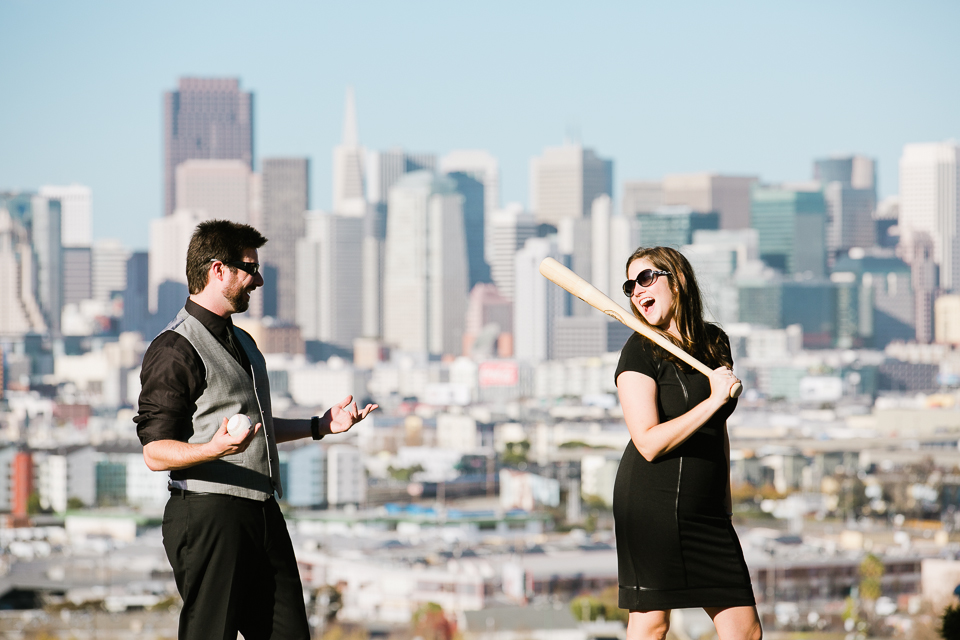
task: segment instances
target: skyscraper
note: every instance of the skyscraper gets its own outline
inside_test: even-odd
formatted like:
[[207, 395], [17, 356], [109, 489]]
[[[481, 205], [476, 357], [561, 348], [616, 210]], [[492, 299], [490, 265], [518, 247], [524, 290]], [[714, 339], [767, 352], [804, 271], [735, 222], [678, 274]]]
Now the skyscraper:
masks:
[[[204, 211], [177, 209], [172, 215], [152, 220], [150, 230], [150, 245], [148, 271], [149, 285], [149, 309], [151, 313], [158, 313], [169, 317], [161, 319], [164, 324], [173, 319], [178, 309], [159, 309], [159, 289], [165, 283], [176, 283], [182, 285], [182, 292], [187, 290], [186, 269], [186, 257], [190, 239], [198, 224], [209, 218]], [[185, 298], [178, 303], [183, 304]]]
[[875, 164], [872, 159], [861, 156], [839, 156], [816, 160], [814, 164], [814, 178], [822, 184], [827, 210], [826, 246], [831, 263], [840, 255], [855, 247], [868, 248], [876, 244], [876, 229], [873, 216], [877, 203], [875, 184]]
[[826, 266], [825, 231], [826, 221], [826, 203], [818, 184], [806, 185], [754, 186], [751, 197], [751, 213], [752, 225], [758, 232], [760, 258], [770, 266], [790, 274], [810, 272], [814, 277], [824, 277]]
[[453, 172], [446, 175], [456, 183], [456, 189], [464, 198], [463, 207], [464, 225], [467, 253], [469, 277], [469, 286], [471, 290], [476, 283], [491, 281], [489, 267], [485, 259], [485, 192], [484, 185], [477, 179], [470, 175], [460, 172]]
[[0, 207], [0, 336], [19, 337], [28, 332], [43, 332], [47, 329], [32, 286], [35, 276], [33, 256], [26, 228], [4, 208]]
[[55, 334], [60, 334], [61, 314], [63, 303], [63, 248], [61, 243], [62, 233], [62, 204], [60, 200], [37, 195], [30, 198], [31, 219], [30, 226], [31, 243], [36, 257], [37, 281], [36, 297], [48, 327]]
[[363, 219], [319, 211], [305, 213], [305, 237], [296, 242], [296, 321], [305, 340], [317, 340], [352, 349], [354, 339], [361, 336], [362, 299], [357, 294], [362, 285], [361, 253], [363, 234]]
[[[960, 145], [951, 141], [938, 143], [905, 144], [900, 161], [900, 211], [899, 224], [902, 243], [910, 244], [918, 233], [927, 233], [933, 243], [933, 260], [939, 267], [940, 288], [949, 291], [960, 291], [960, 207]], [[913, 251], [907, 250], [903, 252], [909, 263]]]
[[92, 298], [96, 300], [109, 301], [114, 293], [126, 291], [127, 262], [131, 256], [130, 251], [117, 240], [113, 239], [102, 239], [94, 243], [92, 251]]
[[490, 236], [487, 242], [489, 248], [491, 276], [500, 294], [510, 300], [514, 300], [514, 288], [515, 256], [518, 250], [522, 248], [528, 239], [537, 235], [537, 225], [533, 215], [524, 211], [519, 203], [511, 203], [501, 210], [494, 211], [490, 217]]
[[348, 86], [346, 93], [342, 141], [333, 151], [333, 212], [342, 215], [350, 214], [362, 216], [365, 212], [365, 151], [359, 144], [355, 103], [353, 88]]
[[92, 252], [91, 247], [65, 247], [62, 251], [62, 258], [63, 274], [62, 278], [63, 294], [62, 302], [65, 305], [91, 299], [93, 295], [93, 281]]
[[403, 350], [436, 354], [457, 354], [461, 351], [468, 292], [468, 266], [463, 224], [463, 196], [457, 193], [454, 181], [427, 171], [417, 171], [404, 176], [390, 190], [384, 274], [384, 318], [389, 318], [383, 328], [385, 340]]
[[530, 238], [515, 255], [515, 298], [524, 302], [514, 304], [514, 351], [516, 359], [536, 362], [553, 358], [554, 336], [557, 319], [563, 316], [564, 291], [539, 274], [539, 264], [546, 257], [560, 258], [560, 254], [554, 236], [546, 238]]
[[457, 172], [467, 174], [482, 183], [484, 192], [485, 212], [487, 215], [500, 207], [500, 173], [498, 160], [488, 152], [483, 150], [455, 150], [440, 158], [439, 170], [447, 174]]
[[547, 147], [541, 156], [530, 160], [530, 207], [539, 221], [556, 226], [561, 219], [588, 217], [594, 199], [602, 193], [612, 197], [613, 161], [599, 158], [594, 151], [579, 144], [567, 144], [560, 147]]
[[176, 198], [175, 170], [179, 164], [190, 159], [234, 159], [243, 161], [252, 172], [254, 165], [253, 118], [253, 94], [240, 91], [238, 78], [180, 78], [177, 91], [164, 93], [164, 182], [165, 214], [170, 216], [175, 208]]
[[264, 288], [263, 316], [273, 316], [286, 322], [296, 322], [296, 242], [304, 236], [304, 214], [309, 208], [309, 160], [305, 158], [265, 158], [262, 164], [262, 220], [260, 230], [269, 241], [260, 251], [260, 261], [269, 267], [264, 279], [271, 278]]
[[149, 308], [149, 279], [148, 275], [149, 253], [141, 251], [133, 253], [126, 262], [126, 287], [124, 295], [123, 317], [121, 326], [123, 331], [134, 331], [139, 332], [147, 338], [152, 337], [147, 335], [151, 318]]
[[48, 199], [56, 199], [60, 201], [61, 213], [61, 235], [60, 242], [63, 247], [90, 247], [92, 243], [92, 193], [90, 188], [82, 185], [75, 184], [68, 186], [42, 186], [39, 190], [39, 196]]
[[690, 174], [671, 174], [665, 176], [662, 183], [663, 193], [663, 201], [665, 205], [685, 205], [700, 213], [716, 212], [719, 216], [719, 229], [733, 229], [748, 228], [750, 224], [750, 188], [759, 179], [754, 176], [731, 176], [712, 173], [692, 173]]
[[239, 160], [186, 160], [176, 167], [176, 209], [205, 210], [210, 219], [224, 219], [243, 224], [250, 224], [253, 195], [252, 175], [248, 165]]

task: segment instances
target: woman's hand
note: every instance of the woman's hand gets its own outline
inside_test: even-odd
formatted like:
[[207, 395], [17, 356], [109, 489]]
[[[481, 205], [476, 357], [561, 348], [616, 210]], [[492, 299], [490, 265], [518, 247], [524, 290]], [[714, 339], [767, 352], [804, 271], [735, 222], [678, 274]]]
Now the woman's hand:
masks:
[[711, 389], [710, 399], [719, 405], [723, 405], [731, 399], [731, 391], [733, 386], [740, 382], [731, 369], [727, 367], [719, 367], [711, 372], [709, 378]]

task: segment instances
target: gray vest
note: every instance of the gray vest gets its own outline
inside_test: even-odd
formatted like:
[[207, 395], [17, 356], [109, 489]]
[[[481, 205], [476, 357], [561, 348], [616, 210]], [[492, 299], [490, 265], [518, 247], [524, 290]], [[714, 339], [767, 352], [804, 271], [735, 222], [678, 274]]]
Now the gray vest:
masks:
[[238, 413], [248, 416], [254, 425], [261, 423], [262, 427], [244, 452], [169, 473], [171, 487], [193, 491], [223, 494], [258, 500], [266, 500], [275, 492], [282, 497], [278, 456], [272, 418], [268, 377], [265, 361], [253, 340], [243, 331], [235, 331], [236, 338], [251, 364], [253, 379], [208, 330], [184, 308], [168, 328], [186, 338], [200, 355], [206, 371], [206, 388], [198, 400], [193, 420], [193, 431], [188, 440], [189, 444], [210, 442], [224, 420]]

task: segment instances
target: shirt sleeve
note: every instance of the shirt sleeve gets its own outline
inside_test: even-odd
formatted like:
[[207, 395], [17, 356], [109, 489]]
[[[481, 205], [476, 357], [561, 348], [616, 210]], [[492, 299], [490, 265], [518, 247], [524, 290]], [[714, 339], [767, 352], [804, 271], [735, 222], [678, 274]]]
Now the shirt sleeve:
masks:
[[173, 331], [167, 331], [156, 338], [145, 353], [141, 370], [141, 390], [138, 406], [138, 415], [133, 419], [137, 426], [137, 433], [142, 445], [158, 440], [171, 439], [187, 442], [193, 431], [192, 418], [196, 410], [196, 402], [205, 388], [205, 371], [202, 360], [187, 339]]
[[634, 371], [645, 375], [657, 381], [659, 365], [661, 358], [654, 353], [654, 346], [650, 340], [634, 332], [627, 341], [622, 349], [615, 375], [615, 381], [623, 371]]

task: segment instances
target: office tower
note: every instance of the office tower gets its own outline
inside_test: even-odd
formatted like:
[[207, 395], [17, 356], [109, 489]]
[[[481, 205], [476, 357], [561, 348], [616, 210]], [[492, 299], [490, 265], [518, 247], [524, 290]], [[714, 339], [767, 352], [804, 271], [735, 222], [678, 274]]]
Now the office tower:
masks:
[[60, 330], [63, 301], [63, 248], [61, 243], [62, 233], [62, 204], [61, 200], [39, 196], [31, 196], [30, 201], [31, 220], [30, 225], [30, 235], [36, 261], [37, 276], [36, 287], [36, 296], [48, 328], [55, 334], [59, 334]]
[[[165, 283], [177, 283], [186, 291], [186, 256], [190, 240], [198, 224], [209, 219], [205, 211], [185, 210], [176, 210], [172, 215], [152, 220], [150, 230], [150, 245], [148, 271], [149, 285], [149, 309], [151, 313], [159, 314], [158, 297], [159, 288]], [[179, 306], [170, 316], [170, 308], [163, 309], [163, 315], [168, 316], [167, 321], [172, 320]]]
[[238, 78], [180, 78], [177, 91], [164, 93], [164, 184], [165, 214], [170, 216], [177, 206], [175, 172], [179, 164], [189, 159], [215, 160], [242, 160], [252, 172], [254, 165], [253, 120], [253, 94], [240, 91]]
[[89, 247], [92, 243], [92, 193], [90, 187], [75, 184], [68, 186], [42, 186], [38, 193], [42, 198], [59, 200], [61, 204], [61, 235], [60, 242], [63, 247]]
[[686, 205], [666, 205], [651, 213], [641, 213], [636, 215], [637, 232], [639, 237], [639, 244], [646, 247], [663, 246], [679, 249], [683, 246], [691, 243], [693, 235], [697, 230], [715, 230], [719, 228], [719, 215], [715, 212], [698, 212]]
[[588, 217], [594, 199], [601, 194], [612, 195], [613, 161], [599, 158], [593, 150], [584, 148], [579, 144], [567, 144], [560, 147], [548, 147], [541, 156], [530, 160], [530, 207], [539, 222], [544, 222], [556, 226], [561, 219]]
[[[260, 262], [268, 266], [263, 295], [263, 315], [294, 323], [296, 316], [296, 242], [304, 236], [304, 214], [309, 208], [309, 160], [305, 158], [265, 158], [262, 163], [262, 222], [260, 230], [269, 241], [259, 252]], [[269, 276], [271, 282], [266, 282]]]
[[561, 258], [555, 237], [542, 238], [530, 238], [515, 256], [515, 299], [523, 304], [514, 303], [514, 351], [516, 359], [534, 362], [552, 359], [553, 353], [555, 324], [558, 318], [564, 315], [564, 291], [539, 274], [539, 264], [546, 257]]
[[938, 298], [935, 303], [935, 342], [941, 344], [960, 344], [960, 295], [954, 294], [948, 294]]
[[424, 170], [435, 171], [437, 164], [436, 155], [427, 153], [410, 153], [398, 148], [385, 151], [372, 151], [367, 153], [367, 170], [366, 177], [367, 199], [370, 203], [383, 204], [385, 209], [388, 201], [391, 187], [402, 177], [407, 173]]
[[860, 286], [860, 332], [869, 346], [875, 349], [882, 349], [892, 341], [913, 341], [916, 335], [915, 300], [910, 266], [895, 256], [891, 250], [885, 251], [854, 249], [847, 255], [839, 257], [832, 270], [831, 280], [838, 282], [849, 280]]
[[[439, 164], [439, 170], [446, 174], [459, 173], [466, 174], [483, 184], [484, 218], [484, 229], [485, 235], [489, 235], [489, 216], [496, 210], [500, 209], [500, 175], [499, 164], [496, 158], [486, 151], [480, 150], [454, 150], [441, 158]], [[484, 252], [484, 258], [489, 265], [492, 256]], [[485, 244], [485, 250], [490, 246]], [[468, 242], [470, 242], [469, 231]]]
[[471, 289], [467, 309], [463, 339], [463, 355], [479, 359], [497, 356], [509, 358], [512, 354], [513, 302], [500, 294], [495, 284], [479, 283]]
[[514, 298], [514, 285], [515, 255], [528, 239], [537, 235], [537, 225], [533, 215], [524, 211], [520, 204], [512, 203], [501, 210], [494, 211], [490, 217], [490, 235], [487, 242], [490, 263], [491, 277], [501, 295], [510, 300]]
[[897, 249], [898, 254], [911, 267], [911, 283], [914, 293], [915, 340], [920, 343], [929, 343], [934, 337], [934, 304], [939, 292], [937, 284], [944, 269], [938, 268], [935, 260], [936, 250], [936, 242], [927, 232], [911, 230], [901, 242]]
[[866, 248], [874, 246], [876, 242], [876, 231], [873, 216], [876, 209], [875, 164], [873, 160], [862, 156], [843, 156], [816, 160], [814, 164], [814, 179], [821, 183], [827, 207], [827, 221], [826, 244], [830, 263], [841, 253], [855, 247]]
[[42, 313], [34, 292], [35, 265], [27, 231], [11, 214], [6, 208], [0, 208], [0, 336], [9, 337], [18, 337], [31, 332], [40, 333], [47, 329]]
[[252, 200], [252, 174], [247, 164], [239, 160], [186, 160], [176, 167], [176, 209], [205, 210], [209, 219], [223, 219], [249, 225]]
[[94, 243], [92, 250], [92, 299], [109, 302], [114, 293], [121, 293], [126, 290], [127, 262], [130, 257], [130, 251], [117, 240], [111, 239], [104, 239]]
[[732, 229], [730, 230], [699, 230], [693, 233], [693, 242], [681, 249], [693, 267], [702, 296], [705, 315], [708, 319], [724, 324], [739, 322], [739, 292], [736, 281], [738, 270], [759, 261], [758, 244], [758, 235], [755, 229]]
[[939, 267], [940, 288], [947, 291], [960, 290], [960, 192], [960, 144], [951, 141], [938, 143], [905, 144], [900, 160], [900, 211], [899, 226], [902, 240], [909, 244], [911, 236], [919, 232], [926, 232], [933, 241], [933, 260]]
[[750, 227], [750, 189], [759, 179], [754, 176], [730, 176], [711, 173], [667, 174], [663, 180], [663, 201], [665, 205], [685, 205], [698, 212], [717, 212], [719, 216], [719, 229], [737, 229]]
[[620, 287], [614, 284], [618, 277], [612, 274], [619, 271], [619, 262], [627, 256], [614, 256], [611, 237], [612, 199], [606, 195], [596, 197], [592, 205], [590, 218], [591, 224], [590, 238], [591, 242], [591, 261], [592, 285], [609, 297]]
[[625, 216], [632, 216], [638, 213], [650, 213], [664, 205], [663, 183], [659, 181], [633, 180], [624, 182], [623, 188], [621, 212]]
[[384, 274], [384, 340], [404, 350], [437, 354], [460, 354], [468, 291], [468, 268], [463, 223], [463, 196], [457, 193], [454, 180], [428, 171], [418, 171], [407, 175], [397, 182], [390, 191]]
[[751, 213], [752, 227], [758, 230], [760, 258], [767, 264], [786, 273], [795, 274], [810, 273], [814, 277], [824, 277], [826, 266], [825, 229], [826, 223], [826, 204], [819, 185], [758, 185], [753, 188], [751, 199]]
[[468, 263], [469, 285], [471, 289], [479, 282], [490, 282], [490, 270], [485, 258], [485, 191], [484, 186], [480, 181], [465, 173], [459, 172], [453, 172], [446, 175], [455, 182], [457, 191], [463, 196], [463, 223], [465, 234]]
[[353, 88], [348, 86], [346, 94], [342, 139], [342, 143], [333, 149], [333, 212], [342, 215], [352, 214], [362, 216], [365, 212], [365, 181], [364, 177], [365, 151], [359, 144], [354, 94]]
[[[588, 282], [592, 282], [594, 278], [593, 270], [592, 237], [593, 220], [589, 217], [582, 218], [567, 218], [558, 222], [556, 236], [558, 248], [566, 266]], [[566, 292], [564, 292], [564, 315], [591, 316], [592, 307]]]
[[362, 263], [363, 219], [319, 211], [305, 213], [305, 237], [296, 242], [296, 321], [305, 340], [316, 340], [351, 349], [354, 339], [361, 336], [362, 299], [357, 295], [362, 286]]
[[149, 279], [148, 272], [149, 256], [148, 252], [143, 251], [132, 253], [126, 262], [126, 272], [124, 296], [123, 316], [121, 326], [123, 331], [133, 331], [138, 332], [147, 337], [150, 318], [149, 303]]
[[876, 244], [882, 248], [895, 248], [899, 240], [899, 236], [900, 232], [898, 227], [900, 211], [900, 204], [899, 196], [889, 196], [879, 202], [874, 214], [874, 221], [876, 233]]
[[91, 299], [93, 294], [92, 263], [92, 252], [90, 247], [64, 247], [62, 251], [62, 259], [63, 273], [62, 277], [63, 295], [62, 301], [64, 305], [77, 303], [81, 301]]

